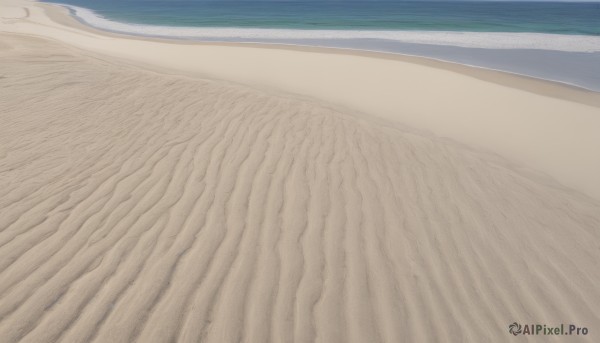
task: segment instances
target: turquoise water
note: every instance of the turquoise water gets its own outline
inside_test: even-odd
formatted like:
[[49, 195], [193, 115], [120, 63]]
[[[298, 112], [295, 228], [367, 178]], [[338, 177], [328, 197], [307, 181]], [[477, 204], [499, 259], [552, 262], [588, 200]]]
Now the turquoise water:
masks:
[[272, 28], [304, 29], [403, 30], [494, 32], [528, 32], [588, 35], [600, 36], [600, 3], [519, 2], [413, 1], [265, 1], [196, 1], [126, 0], [62, 0], [57, 2], [87, 8], [110, 20], [147, 25], [201, 27]]

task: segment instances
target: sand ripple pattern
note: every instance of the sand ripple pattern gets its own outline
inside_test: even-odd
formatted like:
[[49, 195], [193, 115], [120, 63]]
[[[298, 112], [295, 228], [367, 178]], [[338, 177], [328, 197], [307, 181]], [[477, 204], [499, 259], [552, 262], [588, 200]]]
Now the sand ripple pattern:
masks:
[[440, 139], [308, 101], [268, 93], [241, 86], [160, 74], [90, 57], [53, 43], [3, 34], [0, 41], [0, 337], [2, 342], [429, 342], [492, 342], [512, 339], [507, 326], [513, 322], [574, 323], [590, 327], [589, 341], [597, 340], [600, 321], [600, 205], [500, 159]]

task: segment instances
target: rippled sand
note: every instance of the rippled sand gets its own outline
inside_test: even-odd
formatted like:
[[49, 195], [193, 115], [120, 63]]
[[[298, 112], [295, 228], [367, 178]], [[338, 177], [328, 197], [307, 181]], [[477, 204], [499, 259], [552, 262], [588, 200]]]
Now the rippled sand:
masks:
[[590, 327], [589, 342], [597, 340], [594, 330], [600, 327], [600, 207], [597, 201], [557, 186], [540, 176], [526, 174], [503, 159], [384, 121], [340, 112], [322, 104], [227, 83], [165, 75], [90, 56], [57, 43], [23, 36], [0, 34], [0, 335], [2, 342], [310, 342], [423, 342], [427, 341], [480, 342], [509, 340], [508, 325], [514, 321], [552, 324], [573, 323]]

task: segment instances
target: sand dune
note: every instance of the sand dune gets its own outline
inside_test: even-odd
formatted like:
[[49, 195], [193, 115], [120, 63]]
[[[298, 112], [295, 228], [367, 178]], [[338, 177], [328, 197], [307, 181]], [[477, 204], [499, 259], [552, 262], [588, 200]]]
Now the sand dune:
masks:
[[[146, 37], [131, 37], [97, 30], [83, 25], [71, 17], [65, 8], [24, 0], [0, 0], [0, 31], [46, 38], [103, 58], [119, 59], [126, 63], [166, 73], [207, 79], [226, 80], [275, 93], [300, 95], [339, 107], [343, 113], [350, 109], [385, 120], [397, 122], [506, 157], [524, 167], [545, 173], [567, 187], [600, 200], [600, 156], [597, 152], [600, 141], [600, 94], [549, 82], [455, 64], [397, 55], [332, 49], [275, 46], [252, 44], [225, 44], [159, 40]], [[4, 19], [5, 8], [10, 12], [20, 7], [28, 16], [20, 19]]]
[[600, 203], [501, 159], [395, 124], [339, 111], [318, 103], [222, 82], [198, 80], [138, 69], [107, 59], [101, 60], [43, 39], [3, 34], [0, 38], [0, 331], [1, 342], [344, 342], [509, 341], [508, 325], [514, 321], [555, 324], [566, 322], [590, 327], [591, 334], [579, 340], [597, 341], [600, 318], [600, 230]]

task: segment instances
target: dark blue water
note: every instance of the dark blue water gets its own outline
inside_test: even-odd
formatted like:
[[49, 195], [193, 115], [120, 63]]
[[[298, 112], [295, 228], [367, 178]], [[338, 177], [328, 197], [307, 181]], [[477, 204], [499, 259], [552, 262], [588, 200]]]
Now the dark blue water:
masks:
[[52, 1], [88, 8], [105, 17], [116, 21], [149, 25], [201, 27], [328, 29], [401, 30], [462, 31], [481, 32], [529, 32], [592, 35], [600, 35], [600, 3], [518, 2], [412, 1], [224, 1], [175, 0], [62, 0]]

